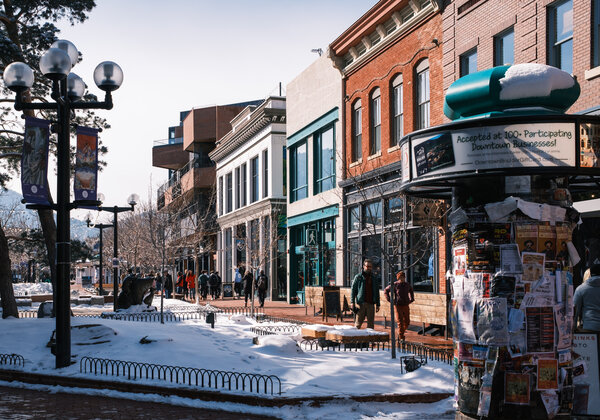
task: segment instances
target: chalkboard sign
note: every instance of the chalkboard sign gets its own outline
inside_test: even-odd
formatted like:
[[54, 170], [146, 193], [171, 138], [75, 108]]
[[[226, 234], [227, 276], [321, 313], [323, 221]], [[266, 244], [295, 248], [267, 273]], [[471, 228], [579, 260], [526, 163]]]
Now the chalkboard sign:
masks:
[[341, 316], [340, 299], [340, 290], [338, 286], [323, 286], [323, 318], [330, 316], [334, 316], [338, 317]]

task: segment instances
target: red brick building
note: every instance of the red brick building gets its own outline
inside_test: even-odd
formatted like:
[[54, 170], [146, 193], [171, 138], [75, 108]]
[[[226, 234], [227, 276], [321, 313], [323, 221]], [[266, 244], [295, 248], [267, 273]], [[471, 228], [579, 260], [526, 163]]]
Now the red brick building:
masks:
[[600, 94], [600, 0], [458, 0], [447, 1], [443, 13], [443, 59], [444, 91], [459, 77], [472, 71], [478, 71], [504, 64], [537, 62], [558, 67], [574, 75], [581, 86], [580, 99], [569, 109], [568, 113], [596, 113], [600, 105], [598, 98]]
[[416, 301], [411, 307], [413, 322], [446, 325], [445, 236], [438, 233], [438, 229], [425, 223], [423, 217], [435, 204], [406, 200], [399, 192], [401, 168], [399, 142], [404, 135], [416, 130], [443, 123], [442, 22], [442, 2], [430, 0], [381, 0], [329, 45], [329, 52], [343, 77], [343, 103], [344, 150], [342, 158], [345, 164], [342, 182], [345, 223], [345, 257], [344, 278], [347, 286], [361, 269], [363, 259], [368, 257], [374, 261], [374, 265], [385, 286], [400, 268], [406, 268], [407, 278], [417, 292]]

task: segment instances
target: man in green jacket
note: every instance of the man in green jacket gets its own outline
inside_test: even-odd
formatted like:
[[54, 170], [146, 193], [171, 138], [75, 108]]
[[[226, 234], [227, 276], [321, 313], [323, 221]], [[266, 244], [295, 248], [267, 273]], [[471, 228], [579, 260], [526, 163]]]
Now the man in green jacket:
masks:
[[[355, 276], [352, 284], [351, 301], [353, 308], [353, 312], [357, 313], [355, 325], [360, 330], [366, 315], [367, 321], [367, 328], [374, 328], [374, 322], [375, 312], [380, 310], [380, 306], [379, 285], [375, 277], [372, 272], [373, 265], [371, 260], [365, 259], [363, 266], [363, 271]], [[356, 303], [359, 307], [358, 312], [355, 311]]]

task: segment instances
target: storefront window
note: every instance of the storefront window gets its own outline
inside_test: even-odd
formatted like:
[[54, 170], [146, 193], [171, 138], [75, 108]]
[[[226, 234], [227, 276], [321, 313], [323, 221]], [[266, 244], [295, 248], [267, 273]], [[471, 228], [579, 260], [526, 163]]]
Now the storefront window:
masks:
[[225, 230], [225, 272], [223, 276], [222, 276], [225, 282], [232, 282], [232, 229], [230, 228]]
[[382, 210], [380, 201], [376, 201], [365, 205], [363, 208], [363, 228], [367, 229], [372, 228], [377, 226], [381, 226], [382, 222]]
[[385, 221], [386, 225], [388, 224], [401, 223], [402, 221], [403, 203], [403, 199], [400, 197], [394, 197], [386, 200], [385, 213]]
[[349, 209], [349, 231], [356, 231], [360, 230], [360, 214], [359, 210], [360, 210], [359, 206], [354, 206]]
[[237, 232], [236, 233], [236, 260], [238, 266], [246, 266], [246, 228], [245, 224], [241, 224], [236, 227]]
[[410, 266], [409, 275], [409, 280], [413, 286], [414, 292], [434, 292], [433, 281], [435, 277], [434, 264], [434, 260], [435, 256], [434, 251], [434, 242], [436, 238], [435, 232], [435, 228], [419, 228], [417, 229], [411, 229], [408, 236], [409, 240], [409, 244], [408, 262]]
[[[362, 255], [364, 259], [369, 258], [373, 263], [373, 272], [378, 280], [381, 278], [381, 257], [382, 253], [381, 246], [381, 235], [370, 235], [368, 236], [363, 236], [362, 241], [363, 246], [362, 251]], [[362, 260], [361, 263], [362, 266]]]
[[360, 241], [357, 237], [357, 239], [349, 239], [348, 241], [349, 257], [348, 255], [349, 265], [349, 269], [348, 271], [349, 275], [346, 286], [350, 286], [354, 278], [361, 270], [362, 259], [360, 253]]

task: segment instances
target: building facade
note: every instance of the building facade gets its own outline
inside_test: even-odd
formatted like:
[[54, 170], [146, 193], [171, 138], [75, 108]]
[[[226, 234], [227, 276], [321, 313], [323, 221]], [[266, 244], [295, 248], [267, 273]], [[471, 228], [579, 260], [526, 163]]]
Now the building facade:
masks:
[[343, 240], [344, 224], [341, 210], [342, 192], [337, 183], [343, 167], [342, 150], [343, 143], [342, 130], [342, 81], [340, 71], [334, 67], [331, 58], [322, 56], [287, 85], [287, 127], [289, 135], [287, 139], [289, 186], [287, 211], [288, 243], [289, 291], [290, 301], [303, 303], [305, 286], [343, 285]]
[[232, 130], [220, 139], [215, 150], [210, 153], [210, 158], [216, 163], [217, 219], [219, 230], [217, 237], [217, 266], [224, 283], [230, 283], [234, 280], [235, 270], [239, 267], [252, 271], [255, 276], [263, 269], [269, 278], [269, 294], [272, 299], [287, 299], [286, 279], [287, 265], [285, 254], [285, 199], [286, 189], [284, 172], [286, 128], [286, 97], [272, 96], [259, 105], [248, 106], [231, 120]]
[[157, 208], [168, 215], [166, 230], [166, 242], [169, 250], [168, 263], [177, 271], [192, 269], [196, 275], [199, 270], [213, 271], [216, 267], [217, 231], [215, 207], [215, 166], [209, 155], [218, 140], [231, 130], [231, 120], [247, 106], [257, 104], [257, 101], [197, 108], [180, 113], [180, 124], [168, 129], [168, 139], [154, 142], [153, 152], [153, 166], [168, 169], [170, 178], [157, 190]]
[[415, 304], [410, 307], [414, 322], [445, 325], [447, 300], [445, 275], [446, 263], [446, 235], [438, 229], [445, 204], [407, 198], [399, 193], [402, 165], [399, 143], [404, 134], [443, 123], [442, 22], [442, 2], [427, 0], [382, 0], [330, 44], [331, 53], [343, 74], [344, 94], [344, 173], [340, 184], [343, 188], [345, 227], [344, 238], [345, 260], [344, 285], [350, 285], [353, 278], [361, 270], [363, 258], [372, 258], [383, 289], [393, 278], [396, 271], [403, 267], [407, 272], [407, 279], [417, 292]]
[[468, 73], [501, 65], [533, 62], [551, 65], [574, 75], [581, 87], [581, 96], [567, 112], [576, 113], [597, 114], [600, 107], [600, 0], [579, 1], [575, 0], [483, 0], [475, 1], [459, 0], [448, 2], [443, 12], [443, 37], [444, 91], [458, 78]]

